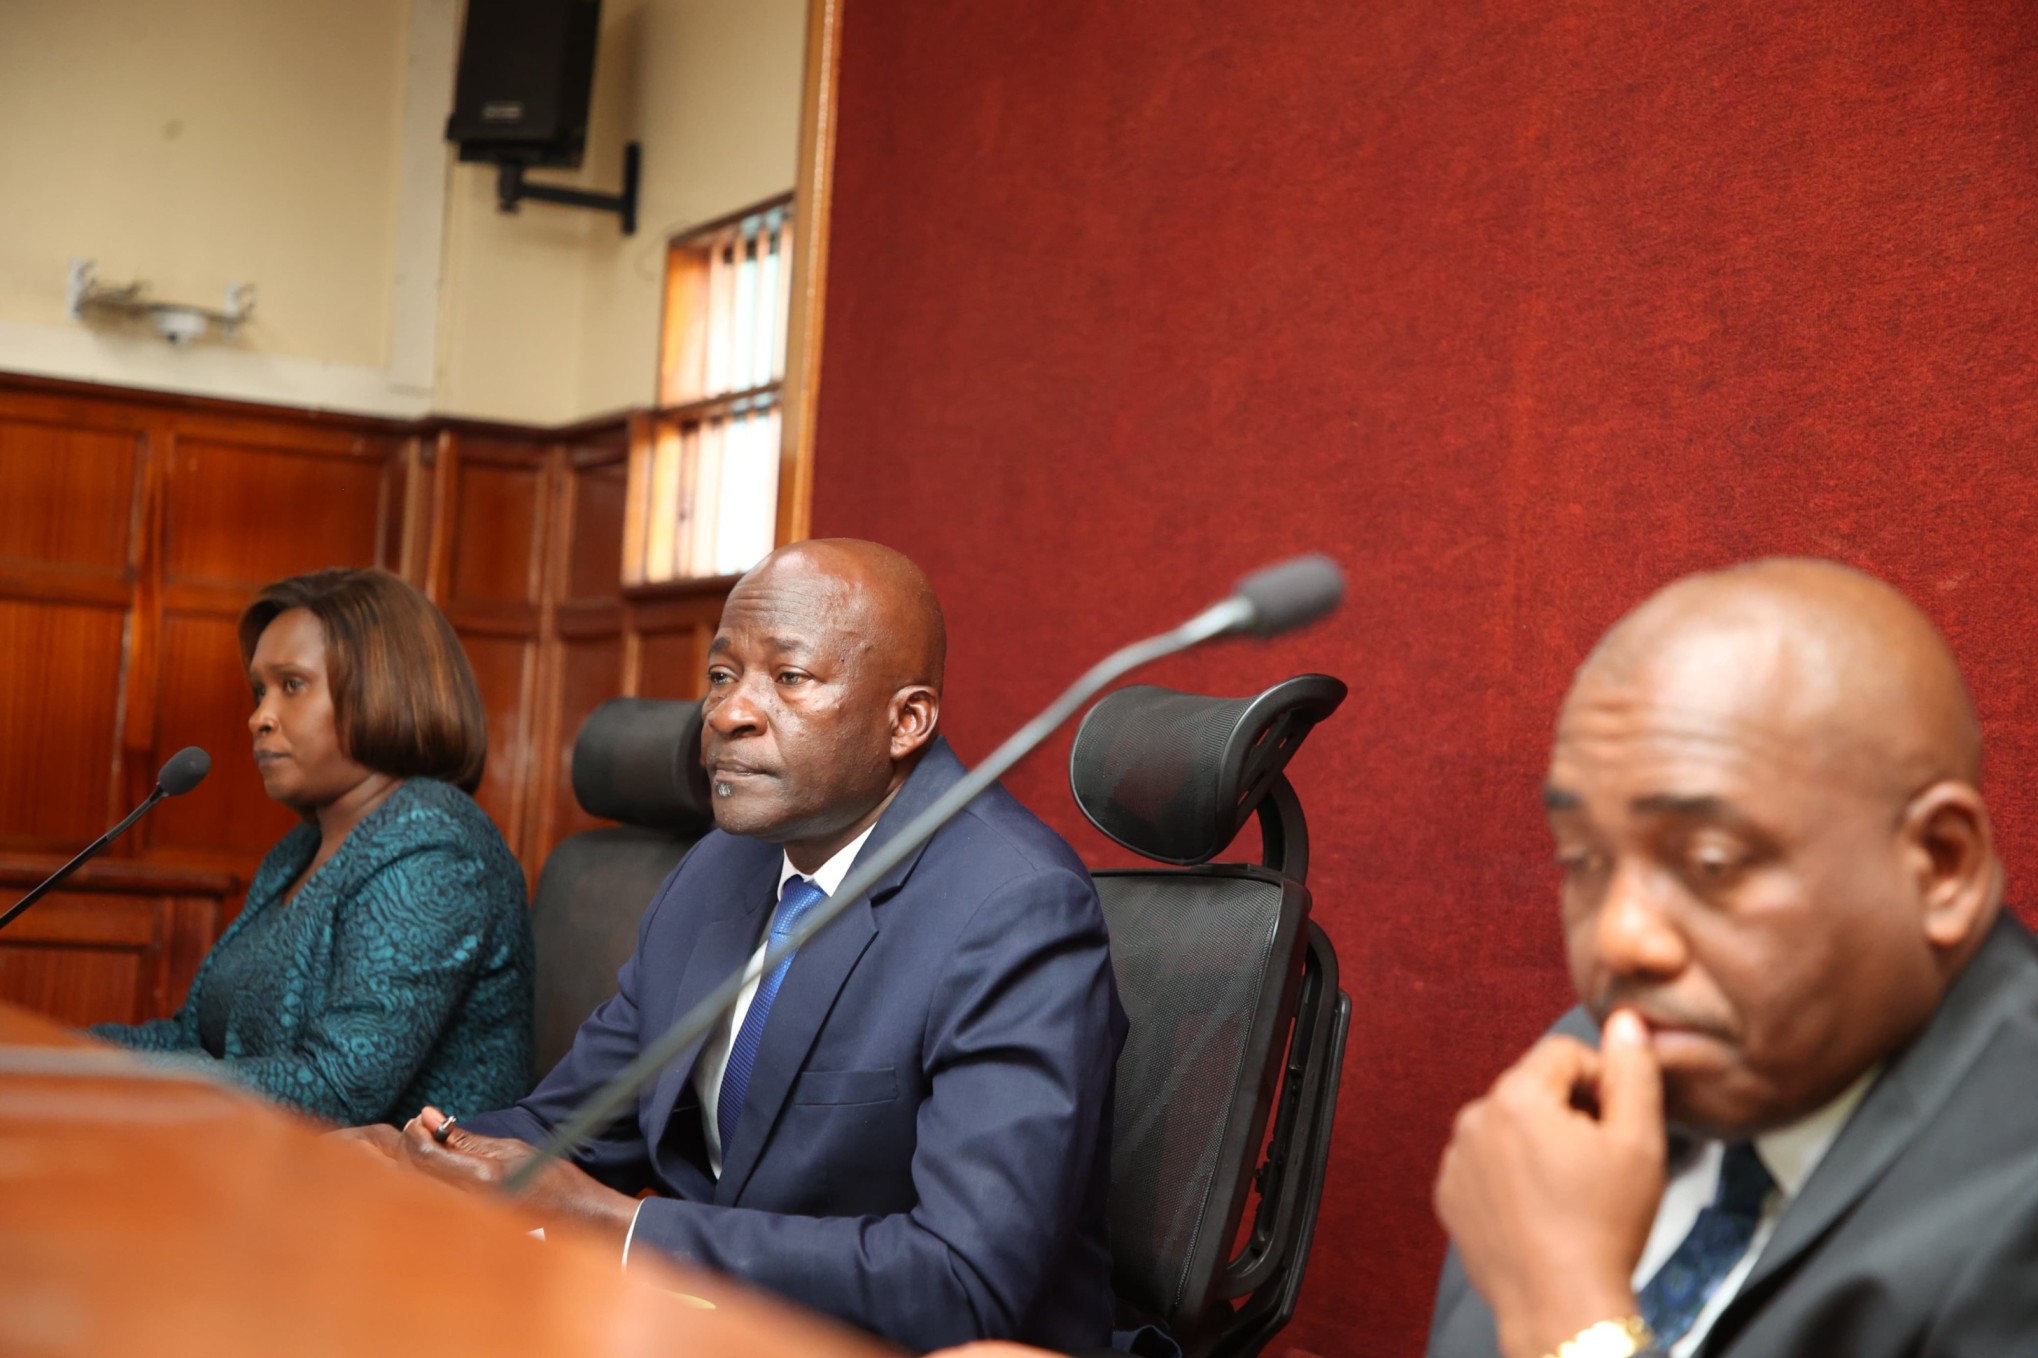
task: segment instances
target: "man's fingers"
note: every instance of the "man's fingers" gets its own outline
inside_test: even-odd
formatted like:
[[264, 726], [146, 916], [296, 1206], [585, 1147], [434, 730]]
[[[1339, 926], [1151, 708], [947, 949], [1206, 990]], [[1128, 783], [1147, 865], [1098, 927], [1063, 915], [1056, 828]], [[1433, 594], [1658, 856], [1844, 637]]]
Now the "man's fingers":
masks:
[[440, 1141], [434, 1133], [444, 1119], [437, 1116], [427, 1117], [427, 1113], [436, 1114], [436, 1110], [427, 1110], [405, 1125], [394, 1152], [421, 1168], [439, 1166], [453, 1154], [465, 1149], [460, 1142], [466, 1135], [456, 1127], [446, 1141]]
[[346, 1142], [382, 1156], [393, 1158], [400, 1153], [400, 1132], [384, 1123], [364, 1126], [340, 1129], [325, 1134], [329, 1139]]
[[1644, 1020], [1630, 1010], [1620, 1009], [1610, 1015], [1603, 1029], [1599, 1084], [1601, 1122], [1611, 1127], [1653, 1140], [1661, 1136], [1664, 1123], [1662, 1077]]
[[1540, 1041], [1497, 1082], [1494, 1091], [1496, 1095], [1526, 1093], [1539, 1101], [1545, 1099], [1567, 1106], [1573, 1104], [1578, 1090], [1592, 1091], [1600, 1080], [1600, 1054], [1581, 1042], [1565, 1036], [1550, 1036]]

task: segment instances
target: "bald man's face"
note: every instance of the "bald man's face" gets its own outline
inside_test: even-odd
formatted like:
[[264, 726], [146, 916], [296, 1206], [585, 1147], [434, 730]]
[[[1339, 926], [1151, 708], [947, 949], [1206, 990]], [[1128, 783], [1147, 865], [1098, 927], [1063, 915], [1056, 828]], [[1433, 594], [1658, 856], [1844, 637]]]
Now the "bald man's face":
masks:
[[1822, 746], [1815, 724], [1791, 713], [1793, 680], [1787, 656], [1698, 644], [1636, 671], [1583, 675], [1560, 720], [1545, 796], [1562, 874], [1563, 913], [1570, 967], [1580, 997], [1601, 1021], [1616, 1007], [1632, 1007], [1652, 1028], [1671, 1120], [1705, 1134], [1738, 1137], [1788, 1123], [1821, 1107], [1921, 1027], [1939, 1000], [1940, 982], [1920, 921], [1919, 883], [1901, 831], [1902, 806], [1880, 779]]
[[810, 873], [873, 821], [905, 774], [900, 762], [931, 736], [931, 720], [914, 711], [912, 693], [929, 691], [900, 686], [883, 650], [888, 638], [859, 581], [796, 560], [760, 569], [739, 583], [729, 597], [709, 655], [702, 747], [717, 825], [725, 831], [785, 844], [797, 867]]

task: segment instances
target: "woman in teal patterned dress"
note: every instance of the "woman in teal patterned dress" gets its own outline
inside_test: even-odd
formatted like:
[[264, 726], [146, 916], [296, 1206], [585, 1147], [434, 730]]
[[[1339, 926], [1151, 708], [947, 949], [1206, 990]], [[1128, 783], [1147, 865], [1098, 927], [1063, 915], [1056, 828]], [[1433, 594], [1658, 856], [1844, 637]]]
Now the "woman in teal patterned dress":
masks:
[[264, 590], [240, 618], [239, 639], [254, 695], [253, 752], [268, 794], [305, 818], [262, 860], [241, 913], [201, 964], [183, 1006], [174, 1017], [137, 1025], [100, 1025], [93, 1035], [134, 1048], [215, 1063], [231, 1080], [338, 1125], [405, 1121], [427, 1103], [457, 1114], [508, 1106], [530, 1087], [533, 1041], [533, 949], [522, 870], [492, 823], [472, 799], [486, 753], [486, 716], [471, 669], [449, 624], [424, 596], [386, 571], [332, 570], [283, 580]]

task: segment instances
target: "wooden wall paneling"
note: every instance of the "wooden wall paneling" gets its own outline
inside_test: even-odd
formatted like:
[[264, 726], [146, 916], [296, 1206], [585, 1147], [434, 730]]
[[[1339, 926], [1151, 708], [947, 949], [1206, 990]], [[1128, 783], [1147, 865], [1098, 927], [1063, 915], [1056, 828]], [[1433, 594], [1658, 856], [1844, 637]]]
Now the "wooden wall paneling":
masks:
[[105, 831], [110, 782], [116, 766], [116, 733], [125, 620], [120, 606], [60, 604], [0, 598], [0, 724], [0, 847], [17, 850], [60, 849], [74, 852]]
[[[12, 924], [0, 939], [0, 1000], [23, 1004], [69, 1023], [132, 1022], [168, 1015], [181, 1003], [199, 960], [219, 929], [224, 899], [239, 888], [235, 876], [101, 861], [88, 866]], [[0, 889], [11, 899], [57, 866], [53, 859], [0, 857]]]
[[616, 452], [600, 448], [575, 457], [568, 467], [573, 487], [566, 597], [575, 599], [614, 598], [619, 596], [623, 558], [629, 465], [627, 448]]
[[434, 484], [445, 505], [435, 517], [434, 572], [440, 591], [438, 602], [459, 635], [480, 685], [490, 724], [490, 755], [477, 796], [535, 881], [536, 863], [528, 854], [535, 723], [538, 717], [546, 564], [558, 490], [553, 451], [544, 440], [451, 431], [438, 440]]
[[206, 584], [240, 591], [244, 597], [275, 579], [332, 566], [369, 566], [376, 563], [387, 445], [356, 438], [253, 444], [196, 436], [180, 429], [167, 478], [164, 541], [164, 582]]
[[142, 444], [138, 433], [13, 419], [0, 407], [0, 561], [39, 567], [49, 572], [74, 571], [117, 582], [126, 579], [133, 533], [132, 509]]
[[641, 633], [638, 675], [634, 686], [638, 695], [649, 698], [686, 700], [699, 698], [703, 695], [706, 645], [696, 628], [688, 627], [680, 630]]
[[77, 1027], [96, 1022], [136, 1022], [159, 1016], [143, 998], [154, 991], [151, 979], [158, 968], [152, 951], [154, 910], [151, 902], [102, 899], [81, 903], [60, 903], [52, 896], [36, 907], [52, 906], [52, 917], [133, 924], [145, 932], [138, 943], [80, 945], [11, 938], [0, 946], [0, 998]]
[[451, 429], [440, 429], [431, 440], [425, 456], [429, 474], [430, 521], [425, 536], [421, 588], [435, 602], [443, 601], [449, 578], [457, 509], [456, 480], [459, 460], [457, 435]]
[[628, 444], [624, 426], [619, 422], [564, 440], [553, 452], [552, 534], [548, 546], [540, 598], [543, 638], [538, 719], [534, 724], [535, 759], [528, 789], [532, 813], [522, 853], [534, 877], [557, 840], [598, 823], [581, 811], [571, 788], [571, 749], [581, 723], [595, 705], [626, 692], [635, 639], [626, 633], [621, 599], [622, 479], [627, 470]]
[[184, 1002], [201, 962], [219, 936], [231, 914], [237, 915], [243, 900], [240, 880], [231, 881], [214, 894], [171, 895], [163, 900], [159, 917], [163, 943], [156, 990], [150, 1001], [147, 1017], [169, 1016]]
[[459, 441], [453, 479], [455, 499], [446, 599], [454, 604], [513, 604], [535, 610], [543, 577], [547, 484], [545, 447], [529, 443], [513, 444], [506, 440], [462, 437]]
[[487, 635], [470, 630], [461, 632], [461, 641], [477, 679], [489, 722], [489, 750], [482, 781], [474, 796], [515, 850], [523, 843], [528, 816], [525, 792], [533, 764], [532, 721], [535, 715], [539, 648], [535, 637]]
[[551, 802], [536, 849], [540, 861], [561, 838], [603, 824], [581, 810], [572, 790], [571, 770], [572, 745], [582, 722], [597, 706], [623, 692], [623, 642], [618, 608], [615, 622], [578, 636], [563, 627], [557, 650], [557, 697], [551, 749]]
[[[115, 820], [149, 796], [159, 764], [154, 758], [160, 691], [161, 633], [163, 615], [162, 556], [166, 480], [175, 446], [175, 421], [161, 412], [148, 413], [143, 455], [131, 503], [130, 567], [131, 595], [127, 608], [118, 715], [118, 734], [108, 816]], [[132, 858], [145, 854], [147, 827], [114, 845], [113, 856]]]
[[392, 445], [385, 461], [385, 487], [380, 537], [380, 564], [420, 588], [424, 578], [423, 552], [429, 532], [430, 478], [424, 451], [425, 440], [415, 435], [402, 438]]
[[121, 793], [121, 720], [135, 591], [139, 490], [145, 473], [148, 436], [143, 420], [70, 401], [0, 392], [0, 597], [13, 604], [0, 610], [0, 742], [0, 842], [15, 848], [75, 849], [99, 834]]
[[644, 697], [696, 700], [704, 694], [708, 647], [712, 641], [726, 596], [726, 587], [634, 602], [631, 607], [631, 629], [639, 639], [637, 667], [633, 677], [633, 691]]

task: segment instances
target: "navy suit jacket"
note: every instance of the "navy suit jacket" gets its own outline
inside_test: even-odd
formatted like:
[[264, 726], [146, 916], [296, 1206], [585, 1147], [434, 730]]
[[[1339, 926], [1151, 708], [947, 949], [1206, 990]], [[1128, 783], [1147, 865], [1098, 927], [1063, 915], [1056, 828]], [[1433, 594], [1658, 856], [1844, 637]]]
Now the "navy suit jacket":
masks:
[[[998, 1336], [1066, 1349], [1107, 1343], [1113, 1314], [1105, 1220], [1114, 1068], [1125, 1034], [1100, 906], [1086, 869], [1066, 843], [1001, 789], [991, 789], [798, 952], [769, 1015], [742, 1113], [718, 1181], [708, 1173], [698, 1100], [690, 1082], [699, 1047], [685, 1050], [640, 1097], [635, 1109], [575, 1157], [587, 1172], [623, 1191], [657, 1190], [639, 1209], [630, 1251], [652, 1248], [725, 1272], [916, 1349]], [[516, 1107], [467, 1120], [476, 1131], [535, 1141], [743, 962], [761, 942], [777, 892], [781, 847], [716, 831], [702, 840], [664, 883], [642, 920], [637, 949], [618, 974], [618, 991], [583, 1024], [567, 1057]], [[870, 853], [962, 776], [956, 756], [937, 738], [879, 821], [863, 852]]]

